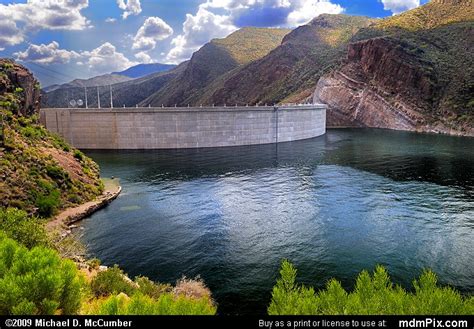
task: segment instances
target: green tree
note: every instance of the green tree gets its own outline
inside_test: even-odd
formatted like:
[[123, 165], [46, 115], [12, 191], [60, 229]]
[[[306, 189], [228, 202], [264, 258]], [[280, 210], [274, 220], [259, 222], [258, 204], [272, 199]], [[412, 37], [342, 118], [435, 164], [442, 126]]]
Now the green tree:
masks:
[[40, 221], [40, 219], [36, 217], [29, 217], [25, 211], [14, 208], [0, 208], [0, 231], [2, 231], [10, 238], [14, 239], [28, 248], [41, 245], [45, 246], [49, 245], [49, 243], [44, 227]]
[[124, 293], [128, 295], [133, 294], [136, 289], [136, 285], [128, 279], [120, 268], [116, 264], [115, 266], [107, 269], [107, 270], [99, 272], [94, 278], [91, 283], [91, 289], [95, 296], [99, 297], [102, 296], [107, 296], [113, 294]]
[[383, 315], [392, 314], [405, 315], [430, 314], [443, 315], [474, 314], [474, 297], [463, 296], [451, 287], [438, 287], [436, 274], [429, 270], [425, 270], [419, 279], [413, 281], [414, 293], [408, 292], [401, 287], [393, 284], [385, 268], [378, 265], [371, 276], [367, 271], [360, 272], [353, 292], [347, 292], [336, 279], [332, 279], [326, 285], [326, 289], [318, 292], [311, 288], [296, 283], [296, 270], [290, 262], [286, 260], [281, 264], [280, 277], [273, 289], [271, 303], [268, 309], [269, 315], [337, 315], [341, 314], [362, 315]]
[[61, 259], [56, 251], [43, 247], [35, 247], [30, 250], [2, 234], [0, 238], [0, 315], [42, 315], [65, 314], [75, 314], [79, 310], [84, 289], [82, 277], [78, 274], [78, 270], [72, 261]]

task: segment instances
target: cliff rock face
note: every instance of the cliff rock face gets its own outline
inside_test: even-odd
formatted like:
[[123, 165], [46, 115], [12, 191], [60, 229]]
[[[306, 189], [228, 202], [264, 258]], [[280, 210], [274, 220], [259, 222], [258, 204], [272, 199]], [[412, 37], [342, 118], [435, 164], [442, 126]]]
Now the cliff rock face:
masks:
[[[474, 4], [467, 5], [465, 1], [447, 1], [443, 2], [435, 1], [417, 9], [382, 21], [357, 34], [347, 48], [346, 59], [338, 68], [321, 77], [316, 87], [313, 102], [328, 104], [327, 118], [328, 126], [345, 126], [368, 127], [474, 136], [474, 74], [472, 54], [474, 50]], [[428, 20], [429, 17], [443, 17], [446, 22]], [[465, 9], [460, 12], [458, 5], [466, 5]], [[429, 28], [425, 28], [427, 19], [430, 23]]]
[[328, 126], [363, 126], [385, 128], [395, 128], [405, 130], [423, 130], [427, 123], [424, 116], [416, 109], [420, 107], [429, 108], [428, 100], [432, 98], [435, 88], [431, 74], [422, 70], [420, 66], [413, 63], [414, 59], [409, 57], [402, 49], [388, 39], [384, 38], [377, 38], [352, 44], [348, 48], [347, 63], [339, 69], [321, 78], [315, 92], [314, 101], [329, 104], [328, 119]]
[[38, 81], [33, 76], [27, 69], [8, 59], [0, 59], [0, 66], [1, 70], [0, 75], [0, 95], [7, 93], [13, 93], [20, 94], [21, 103], [18, 114], [25, 116], [30, 116], [39, 113], [41, 95]]

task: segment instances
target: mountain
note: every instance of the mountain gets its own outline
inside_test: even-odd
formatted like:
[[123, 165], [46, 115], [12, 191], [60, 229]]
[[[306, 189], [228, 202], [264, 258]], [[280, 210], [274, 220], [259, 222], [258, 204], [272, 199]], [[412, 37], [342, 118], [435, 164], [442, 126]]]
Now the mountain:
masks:
[[176, 65], [155, 63], [148, 64], [140, 64], [129, 68], [123, 71], [119, 72], [113, 72], [112, 74], [129, 77], [134, 79], [146, 76], [155, 73], [165, 72], [170, 70], [176, 67]]
[[129, 68], [123, 71], [106, 74], [87, 79], [76, 79], [65, 84], [59, 85], [56, 84], [48, 86], [42, 89], [43, 93], [48, 93], [60, 89], [80, 87], [107, 86], [116, 84], [134, 79], [143, 77], [151, 74], [165, 72], [170, 70], [176, 67], [176, 65], [166, 64], [155, 63], [151, 64], [140, 64]]
[[374, 20], [364, 17], [359, 17], [344, 15], [322, 15], [312, 20], [309, 24], [297, 28], [284, 37], [281, 44], [267, 55], [223, 76], [206, 89], [205, 93], [197, 102], [207, 104], [262, 103], [274, 103], [293, 100], [290, 96], [295, 95], [303, 98], [311, 95], [320, 76], [336, 65], [342, 58], [349, 41], [361, 28], [369, 26]]
[[0, 208], [15, 207], [26, 211], [30, 214], [36, 214], [42, 217], [49, 217], [59, 210], [71, 206], [77, 205], [93, 199], [102, 192], [103, 186], [99, 178], [99, 168], [93, 161], [85, 156], [79, 151], [70, 146], [58, 136], [50, 133], [37, 122], [39, 111], [40, 95], [39, 84], [30, 72], [24, 67], [8, 59], [0, 59], [0, 116], [2, 120], [0, 127]]
[[[187, 61], [168, 71], [151, 74], [140, 78], [117, 83], [112, 85], [112, 90], [114, 106], [134, 106], [138, 104], [142, 106], [161, 106], [161, 104], [172, 105], [176, 104], [185, 105], [193, 98], [201, 97], [205, 87], [223, 74], [248, 63], [253, 60], [263, 57], [280, 44], [282, 39], [290, 30], [282, 29], [244, 28], [223, 39], [214, 39], [192, 55], [191, 61]], [[67, 107], [70, 99], [80, 99], [85, 100], [85, 91], [83, 87], [70, 86], [66, 88], [60, 88], [44, 93], [42, 100], [42, 107]], [[110, 107], [110, 86], [87, 89], [88, 106], [97, 108], [97, 88], [99, 92], [102, 107]]]
[[64, 89], [81, 87], [105, 86], [131, 80], [131, 78], [122, 75], [114, 74], [106, 74], [87, 79], [76, 79], [67, 83], [60, 85], [53, 85], [45, 87], [42, 91], [48, 93], [60, 89]]
[[474, 136], [474, 39], [474, 4], [469, 0], [438, 0], [402, 14], [379, 21], [372, 26], [359, 32], [348, 47], [344, 63], [335, 70], [323, 76], [318, 82], [314, 101], [329, 104], [328, 124], [334, 126], [362, 126]]
[[205, 91], [207, 86], [224, 74], [258, 59], [263, 57], [280, 44], [283, 38], [291, 30], [283, 29], [253, 28], [243, 28], [222, 39], [214, 39], [195, 52], [184, 70], [165, 86], [157, 92], [141, 102], [141, 105], [161, 106], [161, 104], [170, 105], [178, 104], [179, 105], [196, 104]]
[[110, 107], [110, 91], [112, 88], [114, 107], [123, 107], [121, 106], [133, 107], [146, 98], [158, 91], [178, 74], [181, 73], [186, 66], [186, 61], [175, 68], [169, 71], [152, 74], [141, 78], [133, 79], [111, 85], [88, 88], [81, 87], [61, 88], [43, 94], [42, 99], [42, 107], [46, 108], [50, 107], [55, 108], [67, 107], [70, 100], [81, 100], [85, 101], [85, 91], [87, 91], [88, 107], [98, 107], [97, 94], [99, 92], [101, 107]]

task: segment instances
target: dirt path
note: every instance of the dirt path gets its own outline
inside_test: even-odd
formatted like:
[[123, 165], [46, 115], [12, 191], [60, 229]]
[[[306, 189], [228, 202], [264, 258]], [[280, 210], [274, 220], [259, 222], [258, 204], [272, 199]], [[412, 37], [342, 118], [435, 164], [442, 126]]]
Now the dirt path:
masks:
[[58, 231], [63, 229], [67, 229], [68, 226], [76, 222], [81, 220], [107, 205], [119, 195], [121, 191], [121, 187], [119, 183], [118, 179], [103, 179], [104, 185], [105, 185], [104, 192], [94, 200], [72, 208], [67, 208], [46, 224], [46, 231], [51, 232]]

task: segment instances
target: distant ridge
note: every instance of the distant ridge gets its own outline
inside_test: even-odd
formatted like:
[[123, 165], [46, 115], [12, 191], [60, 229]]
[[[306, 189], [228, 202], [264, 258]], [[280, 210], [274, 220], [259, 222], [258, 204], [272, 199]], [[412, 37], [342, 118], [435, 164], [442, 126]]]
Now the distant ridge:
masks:
[[131, 78], [138, 78], [143, 77], [150, 74], [164, 72], [168, 71], [176, 67], [176, 65], [171, 64], [151, 63], [149, 64], [140, 64], [129, 68], [123, 71], [117, 72], [113, 72], [112, 74], [122, 75]]
[[229, 72], [240, 67], [263, 57], [279, 45], [283, 39], [290, 31], [289, 29], [276, 29], [247, 27], [239, 30], [222, 39], [214, 39], [195, 52], [183, 71], [158, 91], [143, 101], [141, 105], [161, 106], [161, 104], [173, 105], [175, 104], [179, 105], [196, 104], [205, 92], [207, 87], [217, 79]]
[[79, 87], [85, 87], [102, 86], [114, 84], [131, 80], [131, 78], [122, 75], [114, 74], [106, 74], [87, 79], [76, 79], [67, 83], [59, 85], [51, 85], [43, 88], [43, 92], [51, 92], [60, 89], [65, 89]]

